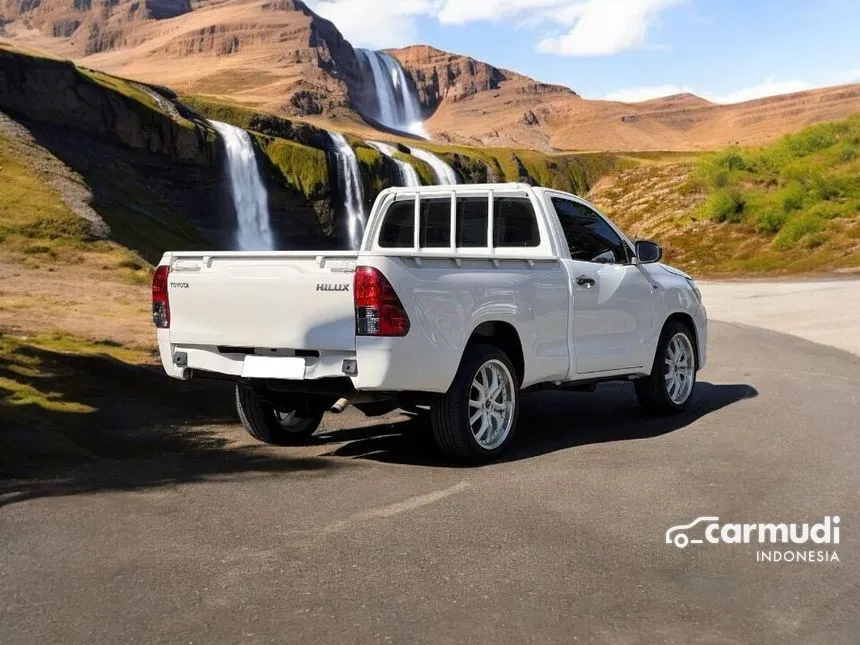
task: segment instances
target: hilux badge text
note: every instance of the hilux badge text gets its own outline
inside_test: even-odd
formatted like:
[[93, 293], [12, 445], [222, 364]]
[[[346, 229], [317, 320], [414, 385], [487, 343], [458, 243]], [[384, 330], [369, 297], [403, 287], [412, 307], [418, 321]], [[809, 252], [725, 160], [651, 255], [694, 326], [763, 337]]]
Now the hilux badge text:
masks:
[[349, 290], [349, 284], [339, 284], [321, 283], [316, 284], [316, 291], [325, 291], [340, 292], [344, 292]]

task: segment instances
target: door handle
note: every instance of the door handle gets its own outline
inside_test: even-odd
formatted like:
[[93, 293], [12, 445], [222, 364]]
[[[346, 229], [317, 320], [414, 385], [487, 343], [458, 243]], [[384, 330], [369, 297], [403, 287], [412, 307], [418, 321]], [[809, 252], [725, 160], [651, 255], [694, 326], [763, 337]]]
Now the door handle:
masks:
[[592, 287], [596, 284], [595, 280], [583, 275], [576, 278], [576, 284], [579, 286], [587, 288], [587, 289]]

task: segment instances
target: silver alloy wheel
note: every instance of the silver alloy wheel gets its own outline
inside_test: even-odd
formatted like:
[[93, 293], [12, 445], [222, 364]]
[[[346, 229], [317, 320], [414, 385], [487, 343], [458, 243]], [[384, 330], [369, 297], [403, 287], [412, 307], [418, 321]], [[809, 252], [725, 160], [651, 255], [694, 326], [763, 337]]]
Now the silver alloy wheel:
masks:
[[673, 336], [667, 346], [665, 358], [665, 381], [666, 391], [671, 401], [676, 405], [683, 405], [691, 395], [694, 383], [695, 371], [695, 356], [691, 341], [687, 335], [679, 332]]
[[510, 433], [513, 424], [517, 392], [514, 379], [504, 363], [496, 359], [491, 359], [484, 363], [474, 377], [469, 396], [469, 422], [472, 433], [478, 445], [487, 450], [493, 450], [502, 445]]

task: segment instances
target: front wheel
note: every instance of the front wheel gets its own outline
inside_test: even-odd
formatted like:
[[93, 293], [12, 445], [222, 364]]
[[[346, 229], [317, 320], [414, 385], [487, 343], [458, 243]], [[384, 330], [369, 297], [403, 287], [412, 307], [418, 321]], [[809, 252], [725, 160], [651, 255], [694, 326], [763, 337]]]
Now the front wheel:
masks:
[[697, 367], [693, 336], [688, 326], [672, 320], [662, 330], [650, 376], [634, 380], [635, 393], [640, 404], [649, 412], [659, 414], [679, 412], [686, 409], [692, 397], [696, 383]]
[[321, 423], [325, 410], [321, 405], [316, 405], [307, 397], [296, 396], [295, 401], [277, 407], [267, 401], [257, 392], [249, 387], [237, 383], [235, 394], [236, 407], [241, 421], [247, 432], [257, 440], [265, 443], [282, 446], [307, 444]]
[[519, 385], [515, 369], [505, 352], [492, 345], [474, 345], [467, 348], [457, 373], [447, 393], [438, 397], [431, 408], [431, 421], [436, 442], [445, 453], [460, 461], [475, 463], [487, 462], [501, 454], [509, 444], [513, 436], [519, 414]]

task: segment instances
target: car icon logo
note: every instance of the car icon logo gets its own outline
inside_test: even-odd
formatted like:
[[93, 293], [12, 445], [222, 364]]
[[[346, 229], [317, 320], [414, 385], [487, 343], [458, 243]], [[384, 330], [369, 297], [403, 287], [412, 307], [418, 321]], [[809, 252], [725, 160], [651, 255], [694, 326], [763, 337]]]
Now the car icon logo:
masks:
[[719, 517], [704, 516], [698, 518], [689, 524], [674, 526], [667, 530], [666, 535], [666, 544], [674, 544], [677, 548], [682, 549], [691, 544], [702, 544], [704, 540], [700, 538], [692, 539], [685, 532], [700, 524], [708, 522], [719, 522]]

